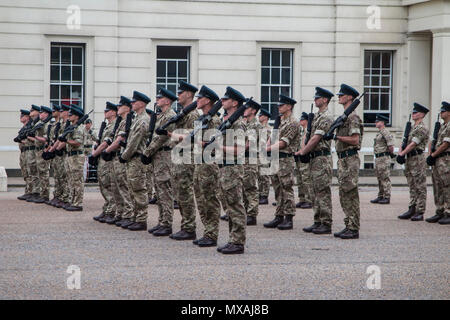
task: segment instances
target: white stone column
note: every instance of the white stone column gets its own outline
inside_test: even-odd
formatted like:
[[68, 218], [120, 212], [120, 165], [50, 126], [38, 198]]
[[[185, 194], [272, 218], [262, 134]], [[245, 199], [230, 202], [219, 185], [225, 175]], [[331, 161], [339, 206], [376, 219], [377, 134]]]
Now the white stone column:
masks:
[[443, 100], [450, 101], [450, 29], [440, 29], [438, 30], [432, 30], [433, 34], [433, 43], [432, 66], [432, 78], [431, 87], [432, 97], [431, 102], [432, 106], [431, 115], [431, 123], [434, 124], [436, 118]]

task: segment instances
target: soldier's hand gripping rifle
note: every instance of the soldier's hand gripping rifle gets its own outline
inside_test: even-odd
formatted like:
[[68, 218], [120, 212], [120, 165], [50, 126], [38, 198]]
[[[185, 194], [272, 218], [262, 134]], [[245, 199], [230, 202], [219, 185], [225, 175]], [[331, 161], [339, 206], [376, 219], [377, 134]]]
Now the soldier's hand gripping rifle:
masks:
[[[50, 146], [51, 147], [56, 143], [59, 133], [61, 129], [61, 122], [58, 122], [55, 126], [54, 134], [53, 137], [53, 141], [51, 141]], [[56, 151], [48, 151], [43, 153], [43, 159], [50, 160], [56, 157]], [[45, 158], [44, 159], [44, 154], [45, 154]]]
[[364, 96], [366, 92], [363, 92], [359, 97], [355, 99], [347, 109], [345, 109], [343, 115], [339, 116], [333, 123], [328, 131], [323, 137], [324, 140], [330, 140], [335, 138], [336, 137], [335, 132], [338, 128], [342, 126], [347, 119], [350, 114], [357, 108], [360, 103], [360, 99]]
[[[116, 121], [113, 129], [108, 138], [106, 139], [105, 140], [108, 145], [110, 145], [113, 143], [112, 139], [113, 139], [115, 135], [122, 120], [122, 117], [120, 116], [119, 115], [116, 119]], [[113, 158], [113, 154], [110, 152], [106, 152], [104, 149], [101, 153], [101, 156], [103, 160], [107, 162], [112, 160]]]
[[[35, 123], [30, 117], [30, 119], [19, 131], [17, 137], [14, 138], [13, 141], [18, 143], [22, 140], [19, 138], [23, 137], [24, 133], [30, 129], [37, 121]], [[37, 119], [38, 121], [38, 118]]]
[[[52, 159], [52, 157], [50, 153], [48, 151], [52, 144], [50, 134], [52, 126], [52, 124], [50, 124], [47, 129], [47, 138], [43, 153], [42, 152], [42, 157], [44, 160], [48, 160]], [[59, 123], [60, 122], [56, 123], [59, 124]]]
[[204, 114], [197, 119], [194, 123], [195, 125], [194, 130], [190, 133], [190, 137], [191, 141], [194, 141], [196, 134], [200, 131], [206, 130], [208, 128], [208, 124], [214, 115], [216, 115], [222, 106], [222, 102], [223, 101], [219, 100], [213, 106], [208, 113]]
[[[401, 147], [402, 149], [402, 151], [406, 149], [408, 144], [408, 140], [411, 129], [411, 115], [410, 113], [408, 122], [406, 124], [403, 138]], [[398, 155], [397, 155], [396, 159], [397, 163], [402, 164], [406, 163], [405, 162], [405, 155], [402, 156]]]
[[[127, 142], [131, 128], [132, 122], [134, 116], [134, 112], [132, 111], [130, 111], [127, 115], [125, 125], [125, 131], [122, 135], [122, 137], [125, 139], [121, 141], [120, 140], [119, 144], [121, 147], [126, 148], [127, 144]], [[121, 163], [125, 163], [126, 161], [123, 160], [119, 153], [119, 160]]]
[[[99, 132], [98, 138], [94, 147], [94, 149], [95, 151], [102, 142], [104, 131], [106, 127], [107, 123], [105, 118], [102, 122], [100, 127]], [[98, 165], [98, 161], [99, 155], [94, 157], [91, 153], [88, 157], [88, 163], [92, 166], [96, 166]]]
[[185, 116], [197, 108], [197, 101], [194, 101], [189, 105], [181, 110], [178, 114], [172, 117], [164, 124], [156, 129], [156, 134], [161, 135], [166, 135], [168, 134], [166, 129], [173, 123], [177, 123], [182, 120]]
[[427, 158], [426, 161], [429, 166], [431, 166], [435, 165], [436, 159], [430, 155], [435, 152], [436, 150], [436, 146], [440, 129], [441, 128], [441, 124], [439, 120], [440, 115], [438, 114], [437, 120], [435, 123], [433, 135], [433, 139], [431, 143], [431, 150], [430, 154]]
[[[149, 137], [146, 143], [146, 147], [148, 147], [151, 143], [155, 129], [156, 122], [157, 118], [157, 113], [154, 111], [151, 112], [149, 127]], [[142, 153], [140, 158], [142, 163], [146, 165], [150, 164], [152, 160], [152, 158], [144, 155]]]
[[[305, 137], [304, 145], [306, 146], [308, 143], [311, 137], [312, 125], [313, 119], [314, 121], [313, 104], [311, 104], [311, 111], [308, 115], [308, 119], [307, 130]], [[308, 154], [300, 155], [298, 156], [302, 164], [303, 163], [309, 163], [311, 159], [310, 154], [309, 152]]]
[[238, 120], [244, 113], [244, 112], [248, 105], [249, 101], [251, 101], [253, 97], [252, 97], [247, 100], [245, 104], [244, 104], [239, 108], [225, 121], [219, 126], [218, 130], [219, 132], [212, 137], [209, 141], [205, 143], [204, 147], [205, 147], [211, 144], [219, 137], [225, 134], [228, 129], [232, 126], [234, 122]]
[[33, 137], [35, 136], [35, 132], [45, 126], [45, 124], [49, 122], [52, 118], [53, 117], [52, 114], [49, 114], [45, 119], [40, 122], [39, 121], [39, 117], [37, 118], [36, 119], [32, 127], [28, 130], [23, 132], [22, 136], [19, 137], [19, 141], [22, 140], [26, 139], [28, 137]]
[[91, 114], [94, 110], [93, 109], [84, 115], [77, 121], [75, 125], [70, 125], [67, 127], [65, 129], [63, 133], [63, 134], [58, 137], [58, 140], [62, 142], [67, 142], [67, 135], [71, 133], [82, 124], [89, 118], [90, 112]]

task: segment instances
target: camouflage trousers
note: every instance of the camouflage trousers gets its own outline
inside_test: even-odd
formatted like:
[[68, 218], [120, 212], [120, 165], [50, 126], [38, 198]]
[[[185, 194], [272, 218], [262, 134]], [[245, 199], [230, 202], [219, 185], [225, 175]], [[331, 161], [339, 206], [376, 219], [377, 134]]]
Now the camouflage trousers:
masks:
[[331, 195], [332, 173], [332, 160], [331, 156], [319, 156], [312, 159], [311, 160], [309, 165], [311, 181], [311, 199], [313, 207], [314, 217], [314, 223], [319, 223], [331, 226], [332, 224], [332, 200]]
[[130, 193], [127, 176], [126, 165], [125, 163], [121, 163], [116, 155], [112, 161], [112, 191], [114, 202], [116, 205], [116, 213], [115, 217], [117, 218], [134, 220], [132, 199]]
[[135, 157], [126, 162], [126, 174], [129, 188], [129, 192], [131, 196], [133, 207], [133, 221], [141, 223], [147, 223], [148, 196], [145, 175], [146, 170], [145, 165], [141, 162], [140, 157]]
[[195, 220], [196, 216], [194, 196], [194, 176], [195, 164], [174, 164], [174, 177], [173, 181], [176, 181], [173, 185], [174, 193], [176, 199], [177, 199], [181, 216], [181, 229], [190, 232], [195, 232], [196, 226]]
[[154, 197], [155, 197], [154, 180], [153, 175], [153, 164], [151, 163], [147, 165], [147, 170], [146, 174], [147, 178], [146, 182], [147, 184], [148, 198], [151, 199]]
[[340, 203], [345, 215], [344, 221], [347, 228], [351, 230], [360, 230], [360, 206], [358, 186], [360, 160], [358, 154], [344, 158], [339, 159], [337, 165], [339, 189]]
[[270, 184], [270, 177], [269, 175], [261, 174], [261, 168], [268, 167], [267, 165], [259, 165], [258, 170], [258, 184], [259, 196], [262, 197], [267, 197], [269, 196]]
[[40, 197], [48, 199], [49, 197], [50, 191], [49, 174], [50, 166], [49, 161], [44, 160], [42, 157], [43, 150], [40, 150], [36, 152], [36, 164], [38, 176], [39, 188]]
[[65, 151], [62, 157], [61, 155], [62, 164], [62, 168], [64, 171], [64, 175], [66, 179], [66, 181], [63, 186], [63, 189], [62, 198], [59, 199], [67, 203], [71, 203], [71, 188], [69, 184], [69, 175], [70, 171], [69, 162], [69, 158], [66, 152]]
[[434, 201], [436, 208], [436, 214], [443, 216], [444, 210], [444, 203], [445, 203], [442, 190], [441, 191], [442, 186], [439, 182], [439, 173], [436, 165], [435, 165], [431, 167], [432, 169], [432, 182]]
[[442, 200], [443, 204], [442, 208], [443, 216], [450, 217], [450, 157], [448, 154], [447, 156], [436, 159], [436, 163], [435, 165], [437, 173], [436, 178], [436, 183], [438, 187], [437, 189], [439, 194], [438, 198]]
[[51, 169], [52, 169], [54, 181], [54, 186], [53, 197], [61, 200], [63, 195], [64, 187], [64, 183], [68, 183], [66, 182], [64, 172], [65, 174], [64, 167], [64, 163], [63, 165], [62, 160], [60, 157], [56, 157], [50, 160], [49, 159]]
[[31, 182], [32, 178], [29, 174], [28, 170], [27, 169], [26, 156], [26, 152], [29, 152], [27, 151], [22, 151], [20, 152], [19, 163], [20, 167], [22, 176], [24, 180], [25, 184], [25, 194], [31, 194], [32, 192], [32, 186]]
[[245, 206], [247, 216], [256, 217], [258, 214], [259, 199], [258, 184], [258, 165], [254, 164], [244, 164], [243, 187], [243, 192], [244, 208]]
[[77, 155], [69, 156], [68, 155], [67, 159], [69, 171], [68, 172], [68, 184], [70, 188], [70, 202], [72, 206], [82, 206], [84, 194], [83, 165], [84, 167], [85, 158], [84, 154]]
[[[219, 183], [218, 192], [217, 197], [221, 205], [222, 209], [223, 212], [228, 215], [229, 211], [227, 207], [226, 201], [225, 194], [223, 187], [221, 183]], [[220, 173], [220, 170], [219, 171]]]
[[277, 205], [275, 213], [276, 216], [295, 215], [295, 207], [294, 188], [293, 190], [294, 182], [294, 175], [295, 163], [293, 157], [289, 157], [285, 158], [279, 158], [279, 170], [272, 177], [273, 188], [274, 188]]
[[379, 157], [375, 159], [375, 173], [377, 177], [378, 181], [379, 190], [378, 195], [379, 198], [391, 198], [391, 188], [390, 171], [391, 159], [389, 155], [385, 156]]
[[193, 182], [196, 201], [202, 223], [204, 226], [204, 236], [217, 241], [219, 232], [220, 204], [216, 192], [219, 188], [219, 167], [215, 164], [200, 164], [195, 165], [194, 178]]
[[30, 178], [31, 187], [31, 193], [39, 193], [39, 181], [36, 163], [36, 151], [34, 150], [27, 150], [29, 151], [25, 151], [25, 160], [27, 173]]
[[174, 201], [172, 184], [173, 166], [171, 159], [171, 155], [170, 151], [166, 151], [160, 150], [153, 156], [154, 174], [153, 173], [157, 202], [159, 215], [158, 222], [161, 226], [168, 227], [172, 227], [174, 209], [173, 205]]
[[226, 203], [229, 226], [229, 243], [244, 245], [246, 240], [246, 216], [242, 191], [243, 191], [243, 187], [244, 165], [227, 165], [220, 168], [220, 182], [223, 188], [224, 194], [224, 200]]
[[309, 163], [302, 163], [300, 161], [296, 162], [296, 174], [297, 180], [298, 194], [299, 202], [304, 202], [311, 203], [311, 181], [310, 174]]
[[111, 216], [116, 216], [117, 207], [114, 198], [114, 190], [115, 192], [113, 177], [113, 165], [114, 167], [113, 161], [105, 161], [99, 157], [98, 161], [97, 174], [99, 185], [100, 190], [101, 194], [105, 201], [102, 208], [102, 212], [106, 215]]
[[425, 154], [421, 154], [411, 157], [407, 157], [404, 171], [407, 181], [409, 187], [410, 199], [409, 206], [416, 206], [416, 213], [424, 213], [426, 209], [427, 188], [426, 185], [426, 171], [427, 167], [425, 158]]

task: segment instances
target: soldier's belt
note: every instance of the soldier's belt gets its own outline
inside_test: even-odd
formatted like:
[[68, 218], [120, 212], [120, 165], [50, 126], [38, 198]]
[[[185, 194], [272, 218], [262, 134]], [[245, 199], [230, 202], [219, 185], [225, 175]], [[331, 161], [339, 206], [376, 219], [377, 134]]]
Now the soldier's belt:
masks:
[[165, 146], [163, 148], [162, 146], [159, 150], [158, 148], [158, 151], [170, 151], [173, 149], [171, 147]]
[[339, 160], [340, 159], [345, 158], [351, 156], [352, 156], [358, 153], [359, 152], [355, 149], [349, 149], [351, 150], [347, 150], [342, 152], [337, 152]]
[[44, 149], [46, 147], [44, 146], [39, 146], [41, 147], [36, 147], [36, 150], [39, 151]]
[[391, 154], [388, 152], [385, 152], [381, 153], [376, 153], [375, 156], [377, 158], [385, 156], [389, 156]]
[[279, 157], [280, 159], [285, 158], [292, 157], [295, 155], [291, 153], [287, 153], [279, 152]]
[[419, 150], [414, 150], [410, 152], [407, 154], [407, 158], [413, 157], [414, 156], [423, 154], [423, 150], [417, 149]]
[[70, 151], [69, 153], [68, 151], [68, 153], [69, 158], [71, 156], [83, 154], [83, 151]]
[[330, 156], [331, 154], [332, 153], [328, 150], [318, 150], [320, 151], [315, 151], [310, 153], [310, 155], [311, 159], [312, 159], [319, 156]]
[[90, 145], [84, 145], [84, 148], [92, 148], [92, 144]]
[[23, 147], [21, 150], [22, 152], [31, 150], [35, 150], [37, 148], [34, 146], [30, 146], [26, 147]]
[[450, 156], [450, 152], [444, 152], [442, 153], [435, 157], [438, 158], [448, 156]]

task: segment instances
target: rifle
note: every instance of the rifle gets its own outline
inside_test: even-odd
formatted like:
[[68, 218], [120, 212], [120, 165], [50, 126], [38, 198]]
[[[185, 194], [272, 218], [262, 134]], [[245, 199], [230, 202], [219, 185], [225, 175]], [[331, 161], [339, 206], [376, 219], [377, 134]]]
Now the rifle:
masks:
[[121, 135], [126, 139], [124, 141], [120, 141], [119, 144], [121, 147], [126, 148], [127, 144], [127, 140], [129, 135], [132, 123], [133, 117], [134, 117], [134, 113], [135, 112], [131, 111], [127, 114], [125, 125], [125, 133]]
[[43, 120], [41, 121], [43, 122], [39, 122], [39, 117], [37, 118], [36, 119], [32, 127], [28, 130], [23, 132], [23, 135], [19, 137], [19, 140], [24, 140], [27, 136], [33, 137], [35, 136], [35, 132], [43, 127], [47, 123], [53, 118], [52, 114], [49, 114], [48, 117]]
[[66, 142], [67, 141], [66, 136], [71, 133], [88, 119], [90, 112], [91, 114], [94, 110], [93, 109], [84, 115], [77, 121], [75, 125], [70, 125], [67, 127], [65, 129], [62, 135], [58, 137], [58, 140], [62, 142]]
[[[310, 140], [312, 128], [312, 123], [314, 119], [313, 106], [313, 104], [311, 104], [311, 111], [308, 115], [308, 119], [307, 130], [305, 137], [305, 140], [304, 145], [306, 146]], [[310, 153], [303, 155], [299, 155], [298, 157], [302, 164], [303, 163], [309, 163], [311, 159], [310, 154]]]
[[357, 108], [360, 103], [360, 99], [367, 93], [363, 92], [359, 97], [354, 100], [348, 108], [344, 110], [344, 114], [338, 117], [333, 123], [328, 131], [324, 136], [323, 139], [325, 140], [329, 140], [333, 139], [335, 135], [334, 132], [337, 129], [342, 126], [350, 114]]
[[[406, 124], [403, 138], [402, 143], [402, 147], [401, 145], [402, 150], [405, 150], [407, 146], [408, 142], [409, 135], [411, 130], [411, 115], [410, 113], [408, 122]], [[396, 161], [400, 164], [404, 164], [405, 162], [405, 155], [402, 156], [398, 155], [397, 156]]]
[[34, 119], [33, 121], [30, 117], [30, 119], [19, 131], [17, 137], [14, 138], [13, 141], [19, 143], [21, 141], [20, 138], [24, 133], [25, 132], [31, 128], [34, 124], [33, 123]]
[[50, 131], [51, 133], [52, 124], [50, 124], [47, 129], [47, 138], [43, 153], [42, 154], [42, 158], [45, 160], [51, 160], [49, 152], [45, 149], [48, 149], [50, 146], [51, 142]]
[[156, 131], [157, 134], [163, 134], [163, 130], [164, 130], [170, 125], [174, 123], [178, 123], [181, 120], [188, 114], [197, 108], [197, 101], [194, 101], [189, 105], [181, 110], [180, 113], [179, 113], [172, 117], [163, 125], [157, 128]]
[[[58, 156], [63, 156], [64, 152], [64, 150], [63, 149], [57, 150], [56, 148], [55, 153], [55, 155]], [[66, 120], [64, 127], [64, 130], [70, 126], [70, 120]], [[59, 132], [60, 131], [56, 132], [55, 133], [55, 138], [54, 138], [56, 142], [58, 140]]]
[[205, 147], [209, 145], [214, 142], [216, 138], [225, 134], [228, 129], [232, 126], [234, 122], [238, 120], [244, 113], [244, 112], [248, 105], [249, 101], [251, 101], [253, 97], [252, 97], [250, 98], [249, 98], [245, 104], [244, 104], [239, 108], [225, 121], [220, 125], [218, 129], [219, 133], [218, 133], [211, 138], [204, 146]]
[[[273, 128], [272, 130], [272, 134], [270, 138], [270, 143], [272, 144], [276, 137], [276, 133], [275, 135], [276, 130], [278, 130], [281, 123], [281, 115], [278, 114], [275, 119]], [[271, 151], [267, 151], [267, 158], [270, 158], [271, 156]]]
[[[155, 129], [156, 122], [157, 118], [157, 113], [154, 111], [151, 112], [149, 127], [149, 137], [146, 143], [146, 147], [148, 147], [151, 143]], [[146, 165], [150, 164], [152, 159], [150, 158], [152, 157], [148, 157], [143, 154], [142, 153], [140, 158], [142, 163]]]
[[214, 115], [216, 115], [222, 106], [222, 102], [223, 101], [219, 100], [213, 106], [208, 113], [202, 115], [194, 122], [197, 124], [194, 129], [190, 134], [191, 141], [194, 141], [194, 139], [196, 135], [199, 131], [206, 130], [208, 126], [209, 121], [211, 120]]
[[[61, 122], [58, 122], [55, 126], [53, 141], [50, 144], [52, 147], [57, 140], [61, 126]], [[43, 158], [46, 160], [50, 160], [56, 157], [56, 151], [51, 152], [49, 151], [44, 151], [43, 154]]]
[[[115, 135], [121, 122], [122, 122], [122, 117], [120, 116], [119, 115], [116, 119], [116, 121], [113, 130], [110, 134], [109, 138], [106, 139], [107, 144], [110, 145], [112, 144], [112, 140], [110, 139], [114, 138]], [[101, 156], [103, 160], [107, 162], [112, 160], [113, 158], [113, 157], [112, 153], [107, 153], [106, 151], [102, 151]]]
[[[98, 138], [94, 147], [94, 150], [96, 150], [101, 143], [104, 131], [106, 127], [106, 117], [103, 121], [99, 130], [99, 133]], [[92, 166], [97, 166], [98, 164], [98, 156], [94, 157], [91, 153], [88, 157], [88, 163]]]
[[431, 152], [429, 156], [427, 157], [426, 161], [429, 166], [431, 166], [435, 165], [436, 159], [437, 158], [432, 157], [431, 154], [436, 151], [436, 146], [441, 125], [440, 120], [439, 122], [440, 115], [438, 114], [437, 120], [435, 123], [433, 134], [433, 139], [431, 143]]

